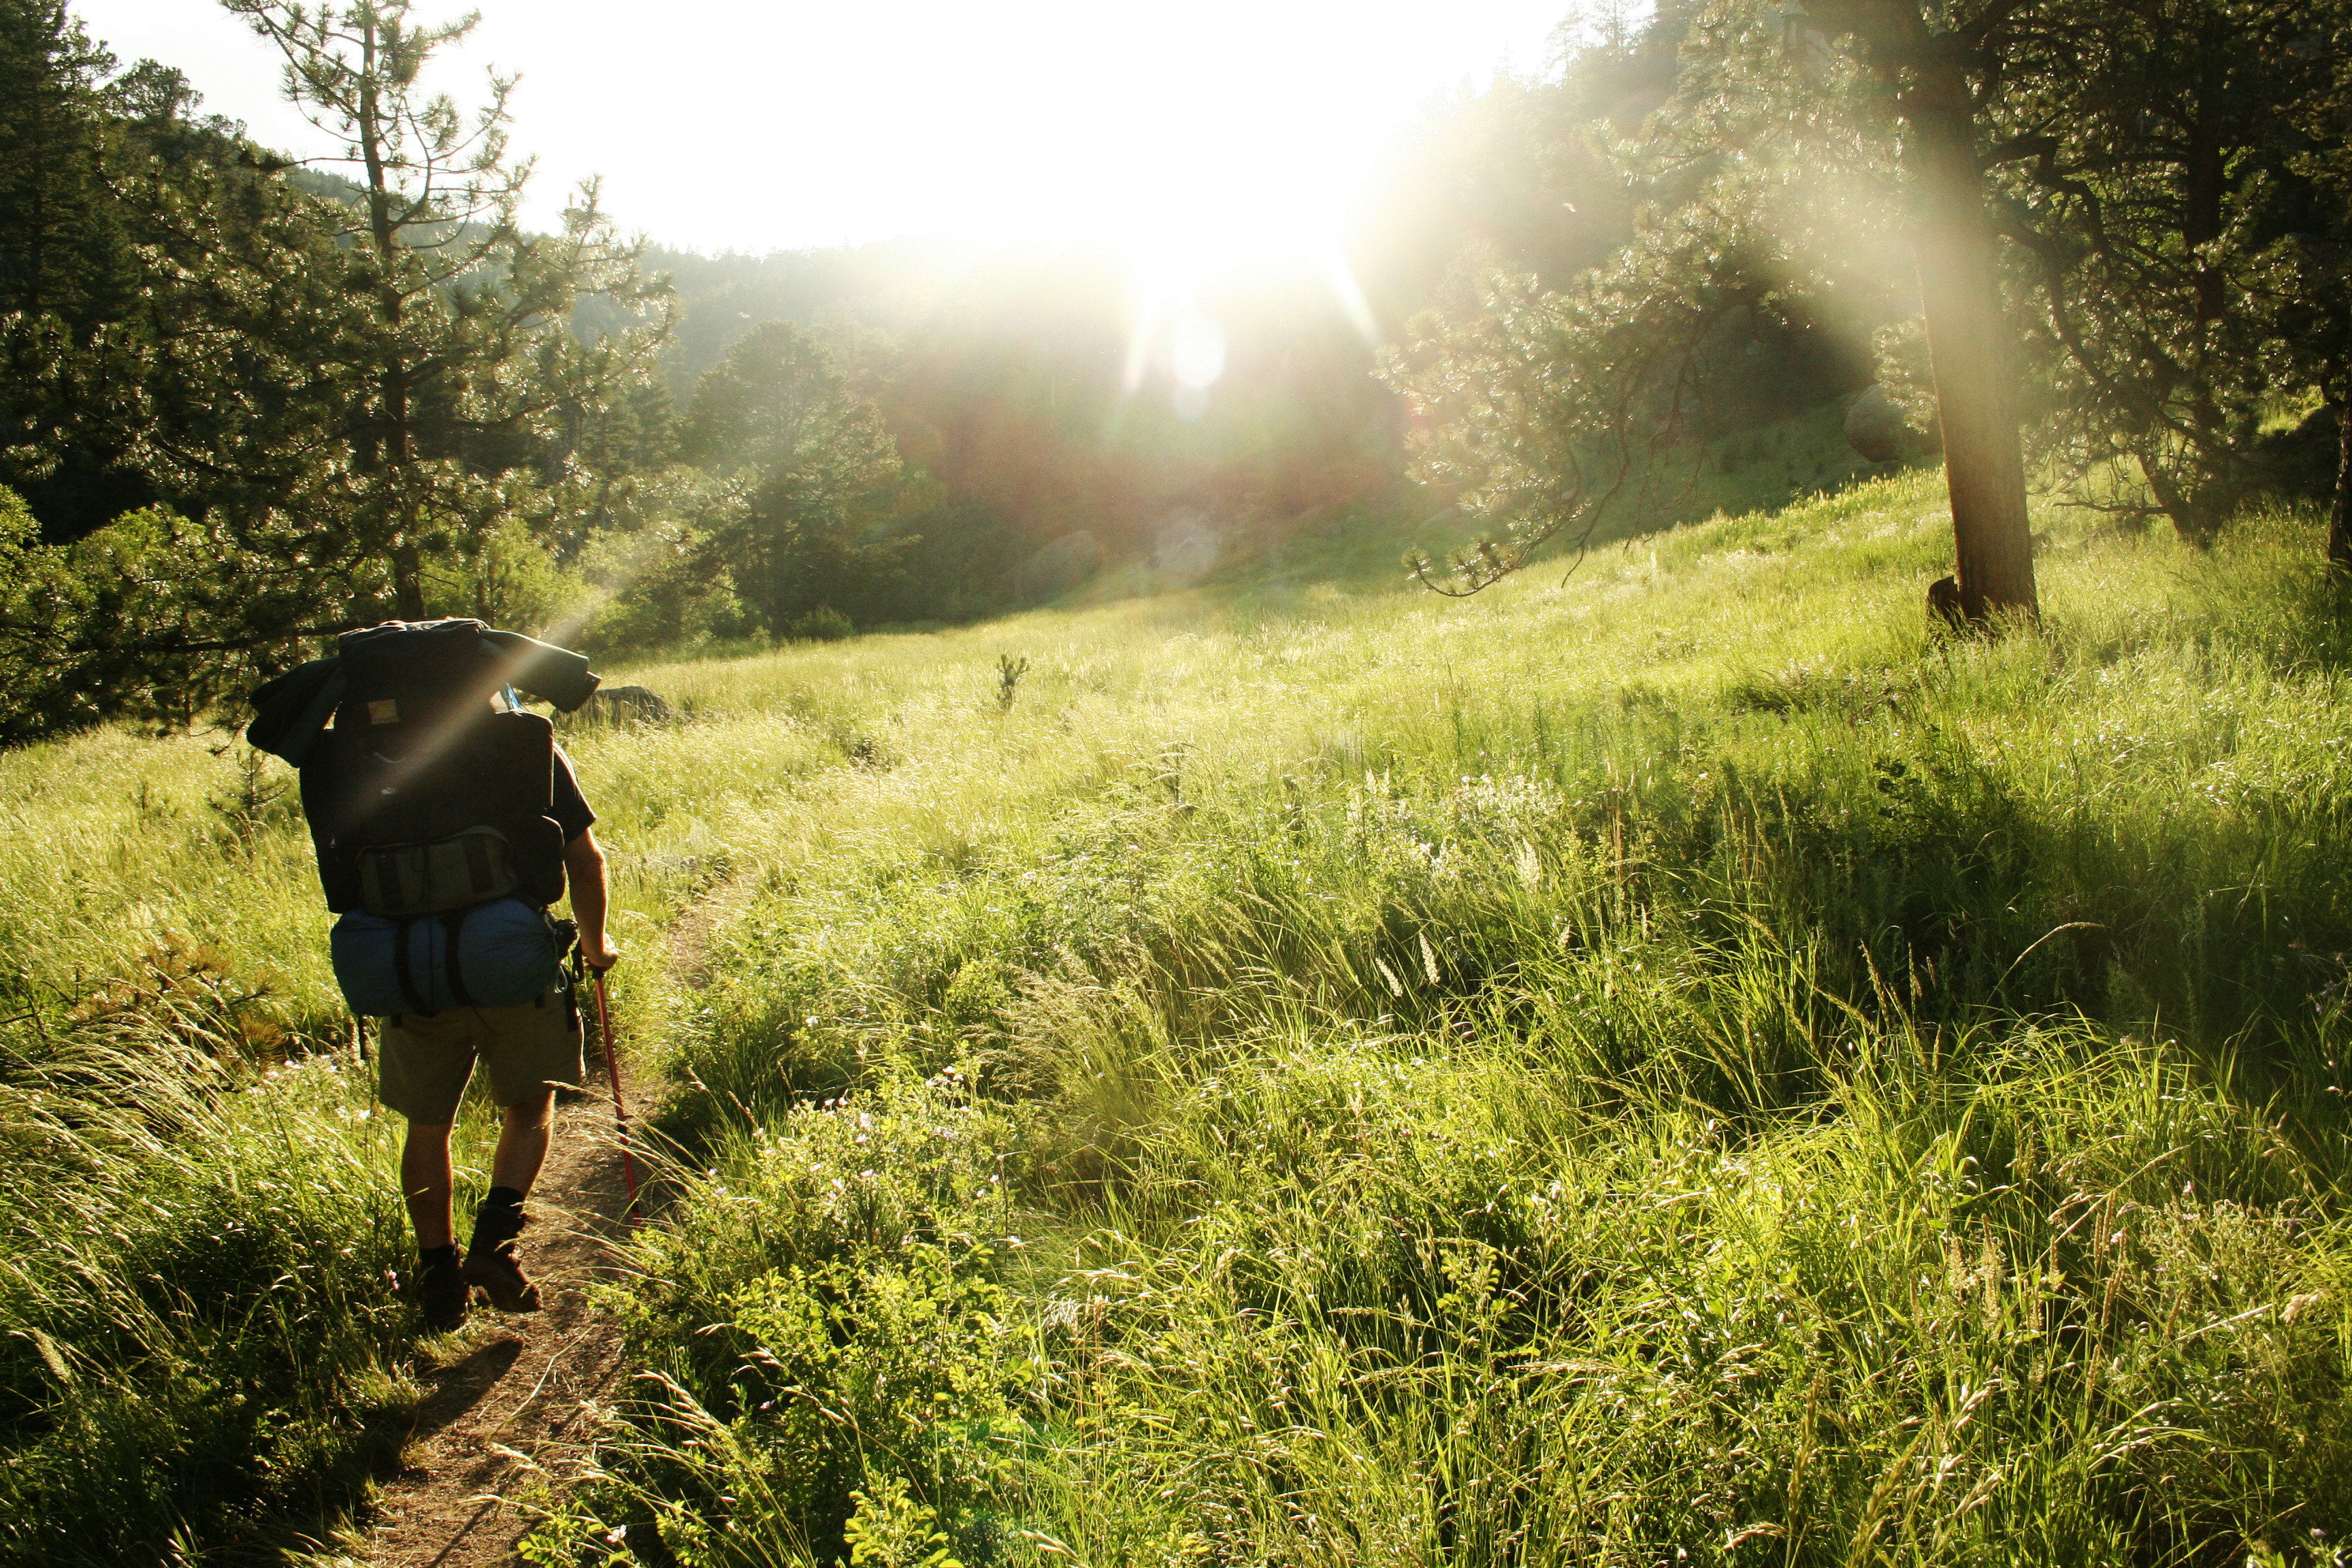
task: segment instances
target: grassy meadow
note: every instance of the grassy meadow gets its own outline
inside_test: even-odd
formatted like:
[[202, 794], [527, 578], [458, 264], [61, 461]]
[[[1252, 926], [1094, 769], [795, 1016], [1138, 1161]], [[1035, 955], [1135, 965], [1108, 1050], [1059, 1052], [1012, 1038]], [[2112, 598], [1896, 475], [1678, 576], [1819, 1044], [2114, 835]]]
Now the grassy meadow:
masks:
[[[1596, 552], [1462, 602], [1286, 576], [991, 623], [620, 672], [685, 710], [681, 723], [567, 734], [614, 861], [624, 1007], [648, 1070], [667, 1073], [671, 1205], [610, 1297], [642, 1369], [590, 1487], [557, 1501], [530, 1550], [550, 1564], [2336, 1563], [2352, 1519], [2352, 1263], [2345, 1087], [2352, 617], [2320, 572], [2312, 518], [2255, 517], [2210, 553], [2043, 516], [2043, 622], [1984, 640], [1931, 632], [1920, 599], [1951, 548], [1939, 475], [1915, 472]], [[0, 1279], [0, 1563], [260, 1561], [334, 1545], [415, 1394], [415, 1323], [383, 1283], [407, 1253], [390, 1159], [330, 982], [306, 843], [282, 773], [215, 737], [110, 732], [0, 755], [0, 932], [6, 940], [0, 1126], [14, 1169]]]

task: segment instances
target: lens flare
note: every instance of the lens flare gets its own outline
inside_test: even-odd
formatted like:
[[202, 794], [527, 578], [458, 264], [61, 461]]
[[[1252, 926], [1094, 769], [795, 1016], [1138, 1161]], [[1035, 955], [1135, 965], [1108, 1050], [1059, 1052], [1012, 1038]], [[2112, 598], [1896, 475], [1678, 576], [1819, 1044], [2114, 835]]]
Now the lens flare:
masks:
[[1180, 311], [1171, 325], [1171, 369], [1180, 385], [1205, 390], [1222, 377], [1225, 369], [1227, 343], [1225, 330], [1218, 321], [1195, 308]]
[[1253, 277], [1287, 273], [1318, 277], [1349, 325], [1368, 346], [1381, 342], [1379, 325], [1340, 245], [1341, 216], [1326, 205], [1302, 201], [1287, 208], [1237, 192], [1194, 192], [1150, 210], [1100, 211], [1090, 215], [1098, 243], [1107, 243], [1123, 257], [1134, 290], [1134, 313], [1121, 384], [1129, 397], [1138, 395], [1156, 370], [1171, 380], [1177, 413], [1189, 423], [1206, 412], [1211, 389], [1227, 374], [1229, 327], [1202, 303]]

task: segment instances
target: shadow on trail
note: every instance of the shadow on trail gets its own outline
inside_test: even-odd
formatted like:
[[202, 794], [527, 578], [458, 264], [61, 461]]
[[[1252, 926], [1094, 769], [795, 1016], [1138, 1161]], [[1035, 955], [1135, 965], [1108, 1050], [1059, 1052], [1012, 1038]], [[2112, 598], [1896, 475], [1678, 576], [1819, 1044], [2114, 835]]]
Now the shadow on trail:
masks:
[[449, 1426], [479, 1402], [508, 1373], [523, 1353], [523, 1341], [510, 1337], [479, 1346], [456, 1363], [427, 1374], [431, 1390], [417, 1406], [413, 1435], [421, 1438]]

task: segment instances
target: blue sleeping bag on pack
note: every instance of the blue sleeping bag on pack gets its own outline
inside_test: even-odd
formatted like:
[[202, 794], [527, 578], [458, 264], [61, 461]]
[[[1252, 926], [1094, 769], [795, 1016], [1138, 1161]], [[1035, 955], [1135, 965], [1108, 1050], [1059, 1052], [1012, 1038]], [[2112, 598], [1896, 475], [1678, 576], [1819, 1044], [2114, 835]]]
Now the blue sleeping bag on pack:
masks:
[[563, 942], [555, 924], [542, 909], [518, 899], [506, 899], [444, 913], [396, 919], [354, 910], [342, 914], [331, 932], [331, 953], [335, 976], [352, 1013], [365, 1016], [437, 1013], [460, 1006], [522, 1006], [563, 980]]

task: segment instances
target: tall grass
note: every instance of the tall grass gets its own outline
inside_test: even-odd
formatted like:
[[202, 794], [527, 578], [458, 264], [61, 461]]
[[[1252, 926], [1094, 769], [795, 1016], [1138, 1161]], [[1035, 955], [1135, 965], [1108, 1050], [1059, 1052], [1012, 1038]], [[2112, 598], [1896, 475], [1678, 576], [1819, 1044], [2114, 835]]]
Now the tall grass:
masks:
[[334, 1054], [290, 1060], [256, 1049], [266, 1021], [198, 963], [158, 959], [145, 994], [114, 994], [59, 1019], [20, 1018], [0, 1080], [0, 1143], [10, 1168], [10, 1196], [0, 1231], [0, 1561], [30, 1564], [188, 1562], [231, 1553], [260, 1559], [327, 1534], [393, 1451], [413, 1392], [402, 1354], [415, 1327], [386, 1282], [407, 1248], [385, 1131], [367, 1120], [365, 1089]]
[[[2045, 621], [1991, 641], [1932, 636], [1916, 598], [1946, 535], [1926, 480], [1900, 476], [1775, 516], [1717, 521], [1463, 604], [1328, 593], [1133, 605], [645, 677], [714, 717], [657, 771], [677, 801], [729, 797], [731, 910], [711, 937], [710, 990], [674, 1036], [682, 1213], [639, 1247], [643, 1278], [618, 1299], [653, 1382], [609, 1450], [605, 1482], [541, 1532], [541, 1557], [674, 1562], [1327, 1562], [2331, 1561], [2348, 1521], [2343, 1029], [2343, 620], [2299, 519], [2260, 521], [2210, 557], [2047, 520]], [[993, 700], [1000, 657], [1030, 661], [1011, 710]]]
[[[601, 1479], [547, 1521], [541, 1560], [666, 1563], [1360, 1562], [2334, 1561], [2349, 1473], [2343, 1082], [2347, 618], [2299, 518], [2256, 519], [2210, 555], [2043, 518], [2044, 621], [1991, 640], [1933, 636], [1917, 601], [1949, 538], [1933, 476], [1894, 475], [1800, 507], [1683, 528], [1456, 603], [1287, 577], [1237, 588], [636, 671], [687, 722], [566, 731], [614, 860], [624, 1019], [672, 1076], [673, 1221], [646, 1229], [614, 1306], [646, 1374], [609, 1434]], [[417, 1329], [383, 1284], [407, 1247], [388, 1165], [398, 1130], [372, 1113], [323, 963], [325, 916], [284, 776], [222, 742], [106, 733], [0, 756], [1, 1129], [13, 1173], [0, 1289], [0, 1558], [28, 1563], [260, 1557], [333, 1533], [397, 1434]], [[488, 1121], [473, 1110], [463, 1160], [478, 1182]]]
[[[288, 773], [219, 733], [157, 739], [115, 731], [0, 754], [0, 1151], [9, 1173], [0, 1217], [0, 1563], [270, 1563], [334, 1538], [364, 1506], [413, 1424], [420, 1322], [392, 1285], [414, 1257], [395, 1175], [401, 1126], [380, 1112], [327, 967], [324, 911]], [[623, 856], [618, 919], [644, 969], [660, 966], [660, 923], [686, 896], [684, 878], [639, 853]], [[495, 1114], [473, 1103], [457, 1142], [462, 1200], [483, 1188]], [[661, 989], [623, 977], [630, 1019], [659, 1027]], [[638, 836], [623, 809], [613, 825], [624, 843]]]

